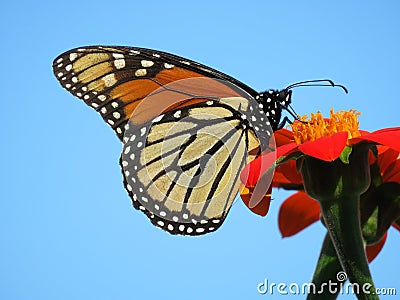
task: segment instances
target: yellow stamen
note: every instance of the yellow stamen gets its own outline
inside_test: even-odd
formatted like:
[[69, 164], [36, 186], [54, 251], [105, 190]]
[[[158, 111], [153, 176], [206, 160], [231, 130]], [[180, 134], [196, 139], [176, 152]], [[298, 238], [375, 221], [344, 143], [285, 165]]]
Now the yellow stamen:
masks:
[[339, 132], [348, 132], [348, 139], [353, 138], [361, 135], [359, 131], [359, 123], [357, 118], [361, 113], [354, 110], [346, 111], [340, 111], [335, 113], [333, 109], [330, 110], [330, 119], [324, 119], [321, 113], [311, 114], [311, 118], [307, 121], [307, 116], [300, 117], [298, 121], [293, 122], [291, 125], [295, 141], [299, 144], [309, 141], [313, 141], [324, 136], [331, 136]]

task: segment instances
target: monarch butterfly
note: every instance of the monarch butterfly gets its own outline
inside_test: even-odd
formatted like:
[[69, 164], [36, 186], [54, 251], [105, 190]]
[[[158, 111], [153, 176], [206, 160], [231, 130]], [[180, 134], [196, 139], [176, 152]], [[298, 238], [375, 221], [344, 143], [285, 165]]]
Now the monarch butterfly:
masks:
[[[57, 57], [53, 63], [54, 74], [64, 88], [100, 113], [103, 118], [113, 129], [123, 144], [120, 162], [125, 187], [135, 208], [144, 212], [153, 224], [172, 234], [199, 235], [214, 231], [219, 228], [225, 219], [240, 187], [239, 175], [244, 165], [261, 152], [271, 147], [271, 135], [279, 126], [282, 109], [288, 109], [291, 99], [291, 88], [316, 81], [301, 82], [281, 90], [271, 90], [259, 93], [241, 82], [225, 74], [196, 62], [164, 52], [141, 48], [113, 46], [90, 46], [70, 50]], [[333, 85], [330, 80], [316, 80], [328, 82]]]

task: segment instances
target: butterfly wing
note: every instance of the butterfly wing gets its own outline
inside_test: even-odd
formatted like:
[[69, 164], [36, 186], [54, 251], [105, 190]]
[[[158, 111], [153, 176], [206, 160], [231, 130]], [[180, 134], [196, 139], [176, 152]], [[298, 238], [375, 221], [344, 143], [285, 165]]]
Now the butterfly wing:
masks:
[[173, 234], [198, 235], [216, 230], [224, 220], [240, 187], [239, 174], [245, 164], [270, 143], [271, 129], [264, 113], [253, 98], [258, 94], [249, 87], [227, 75], [193, 61], [170, 54], [143, 48], [92, 46], [70, 50], [55, 59], [53, 65], [54, 73], [63, 87], [100, 113], [103, 118], [114, 130], [124, 145], [121, 160], [125, 186], [136, 209], [143, 211], [155, 225]]
[[133, 206], [147, 215], [153, 224], [173, 234], [192, 235], [204, 234], [216, 230], [223, 222], [241, 185], [239, 175], [245, 165], [253, 158], [249, 153], [269, 141], [270, 131], [266, 128], [253, 129], [262, 125], [247, 121], [254, 117], [260, 119], [263, 115], [255, 101], [253, 107], [248, 99], [237, 97], [212, 100], [169, 111], [139, 126], [130, 121], [125, 135], [127, 139], [121, 157], [121, 164], [125, 186], [132, 199]]
[[[73, 49], [62, 54], [54, 60], [53, 65], [54, 74], [64, 88], [100, 113], [104, 120], [113, 128], [120, 140], [123, 139], [126, 121], [132, 117], [139, 123], [143, 123], [154, 118], [161, 113], [178, 107], [190, 105], [197, 102], [204, 102], [208, 99], [200, 99], [195, 95], [206, 95], [210, 97], [226, 97], [243, 96], [243, 90], [253, 97], [257, 94], [254, 90], [237, 80], [223, 73], [193, 61], [167, 53], [148, 49], [129, 47], [92, 46]], [[180, 102], [176, 100], [187, 94], [191, 95], [196, 98], [191, 102]], [[188, 84], [182, 83], [182, 79], [199, 78], [204, 80]], [[146, 97], [147, 107], [141, 106], [145, 110], [139, 111], [135, 110]], [[174, 82], [177, 82], [173, 89], [158, 89]], [[158, 91], [153, 100], [151, 96], [157, 89]], [[162, 97], [157, 97], [161, 93], [165, 93]]]

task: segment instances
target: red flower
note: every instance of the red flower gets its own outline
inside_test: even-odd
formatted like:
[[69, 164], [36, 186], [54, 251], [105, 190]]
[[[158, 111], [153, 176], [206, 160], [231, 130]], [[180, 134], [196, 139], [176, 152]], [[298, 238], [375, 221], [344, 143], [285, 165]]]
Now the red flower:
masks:
[[[384, 145], [400, 152], [400, 127], [396, 127], [379, 130], [371, 133], [361, 132], [360, 136], [348, 139], [348, 132], [338, 132], [330, 136], [323, 136], [313, 141], [309, 141], [301, 144], [295, 142], [293, 137], [291, 142], [277, 147], [275, 152], [268, 153], [257, 158], [245, 167], [241, 174], [241, 180], [248, 186], [254, 187], [262, 175], [268, 171], [272, 167], [274, 162], [282, 161], [291, 155], [300, 154], [307, 155], [325, 161], [333, 161], [338, 158], [348, 144], [351, 145], [357, 144], [362, 142], [366, 142]], [[287, 132], [281, 134], [286, 136], [293, 135], [291, 131], [284, 129], [280, 129]]]
[[[268, 211], [270, 200], [270, 189], [266, 195], [265, 190], [269, 185], [274, 169], [279, 168], [274, 180], [274, 185], [294, 189], [304, 188], [305, 192], [299, 192], [285, 201], [280, 212], [279, 224], [283, 234], [288, 236], [294, 234], [322, 217], [340, 265], [348, 275], [351, 283], [363, 284], [368, 283], [375, 290], [368, 264], [379, 253], [386, 239], [388, 229], [400, 216], [400, 182], [383, 182], [384, 165], [396, 167], [396, 161], [382, 163], [382, 157], [375, 160], [371, 159], [371, 151], [376, 155], [378, 145], [387, 146], [386, 155], [397, 160], [400, 149], [400, 127], [384, 129], [371, 133], [359, 131], [357, 117], [359, 113], [352, 111], [335, 113], [331, 111], [330, 119], [324, 119], [320, 113], [312, 114], [310, 120], [302, 118], [292, 124], [292, 137], [288, 131], [284, 134], [285, 142], [277, 147], [275, 151], [265, 152], [247, 165], [241, 174], [241, 179], [247, 189], [246, 194], [240, 194], [250, 209], [260, 214], [259, 206], [264, 206], [263, 215]], [[326, 273], [315, 272], [316, 281], [323, 280]], [[399, 172], [391, 173], [384, 178], [397, 178]], [[321, 255], [333, 248], [324, 244]], [[301, 174], [302, 182], [298, 179], [297, 168]], [[317, 269], [322, 267], [324, 263], [319, 260]], [[357, 296], [363, 298], [367, 294], [363, 292]], [[329, 267], [331, 272], [335, 267]], [[317, 203], [309, 197], [316, 199]], [[396, 151], [397, 155], [391, 152]]]
[[[272, 187], [301, 190], [286, 199], [282, 204], [279, 213], [278, 221], [280, 231], [283, 237], [289, 237], [299, 232], [308, 226], [320, 220], [320, 207], [319, 202], [311, 198], [303, 191], [301, 175], [297, 172], [295, 161], [292, 160], [276, 168], [272, 184]], [[371, 166], [375, 161], [379, 167], [379, 174], [382, 182], [394, 182], [400, 184], [400, 159], [399, 152], [386, 146], [377, 146], [378, 154], [377, 160], [375, 157], [371, 158]], [[387, 231], [377, 243], [366, 246], [366, 252], [369, 263], [378, 255], [385, 243], [387, 236]], [[277, 147], [281, 146], [285, 143], [291, 143], [290, 139], [291, 131], [283, 129], [275, 133], [277, 140]], [[261, 207], [269, 206], [269, 199], [264, 199], [252, 210], [256, 212]], [[400, 226], [395, 223], [391, 225], [400, 231]], [[369, 137], [372, 135], [363, 131], [363, 136]], [[385, 132], [390, 132], [390, 129]]]

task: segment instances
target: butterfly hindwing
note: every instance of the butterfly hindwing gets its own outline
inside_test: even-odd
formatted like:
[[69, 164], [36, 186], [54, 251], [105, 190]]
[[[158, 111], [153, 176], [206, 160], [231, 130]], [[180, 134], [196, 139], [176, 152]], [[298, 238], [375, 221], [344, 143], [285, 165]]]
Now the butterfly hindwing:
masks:
[[[167, 112], [148, 122], [139, 126], [129, 123], [126, 133], [126, 141], [120, 160], [125, 185], [135, 208], [144, 212], [155, 225], [173, 234], [194, 235], [202, 234], [216, 230], [223, 222], [241, 185], [239, 175], [244, 166], [251, 159], [250, 152], [260, 146], [260, 135], [269, 136], [265, 133], [257, 134], [253, 128], [255, 125], [246, 120], [251, 114], [245, 114], [239, 107], [250, 106], [247, 98], [230, 98], [228, 99], [213, 100]], [[251, 115], [259, 116], [262, 112], [254, 110]]]

